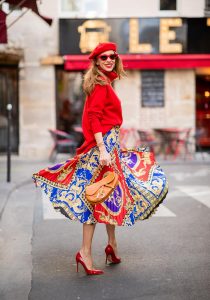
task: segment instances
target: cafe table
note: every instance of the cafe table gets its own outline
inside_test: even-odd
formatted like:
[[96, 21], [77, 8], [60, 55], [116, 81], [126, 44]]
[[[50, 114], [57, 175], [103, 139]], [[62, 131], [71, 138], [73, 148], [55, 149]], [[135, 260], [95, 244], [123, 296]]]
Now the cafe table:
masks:
[[179, 157], [184, 153], [184, 155], [185, 159], [188, 153], [189, 155], [188, 147], [188, 143], [191, 131], [191, 128], [157, 128], [153, 130], [160, 136], [161, 140], [161, 146], [164, 154], [164, 158], [167, 159], [169, 156], [175, 159]]

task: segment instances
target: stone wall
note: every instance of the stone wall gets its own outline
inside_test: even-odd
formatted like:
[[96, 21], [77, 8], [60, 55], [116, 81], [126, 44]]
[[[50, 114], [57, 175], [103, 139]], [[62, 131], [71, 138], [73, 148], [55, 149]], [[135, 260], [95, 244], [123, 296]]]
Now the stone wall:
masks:
[[[53, 1], [45, 0], [41, 13], [52, 18], [55, 17], [51, 26], [46, 23], [31, 11], [29, 11], [8, 30], [8, 39], [10, 45], [15, 45], [23, 49], [23, 58], [20, 62], [19, 67], [19, 126], [20, 137], [19, 152], [20, 157], [34, 159], [46, 158], [49, 154], [50, 149], [52, 145], [52, 140], [48, 131], [49, 128], [55, 128], [56, 119], [55, 115], [56, 111], [55, 107], [56, 103], [55, 98], [55, 75], [54, 66], [45, 66], [41, 65], [41, 59], [45, 57], [58, 54], [58, 29], [57, 8], [57, 1]], [[18, 12], [14, 12], [8, 20], [9, 23], [18, 17]]]
[[170, 127], [188, 128], [187, 127], [195, 128], [195, 70], [165, 70], [165, 106], [161, 108], [149, 108], [141, 107], [141, 80], [140, 71], [127, 72], [128, 77], [116, 83], [115, 88], [122, 102], [124, 120], [123, 127], [134, 127], [144, 129], [148, 129]]
[[55, 114], [55, 84], [54, 67], [48, 67], [28, 67], [24, 69], [26, 75], [25, 78], [20, 80], [20, 129], [20, 140], [19, 153], [21, 157], [28, 158], [46, 158], [49, 154], [50, 149], [52, 145], [52, 140], [48, 131], [49, 128], [55, 128], [55, 123], [56, 119]]
[[200, 17], [204, 16], [205, 0], [194, 1], [190, 0], [181, 0], [177, 1], [177, 11], [159, 11], [160, 0], [152, 0], [148, 1], [142, 0], [128, 0], [130, 1], [124, 0], [108, 0], [108, 17], [159, 17], [163, 16], [167, 17], [171, 16], [188, 17]]

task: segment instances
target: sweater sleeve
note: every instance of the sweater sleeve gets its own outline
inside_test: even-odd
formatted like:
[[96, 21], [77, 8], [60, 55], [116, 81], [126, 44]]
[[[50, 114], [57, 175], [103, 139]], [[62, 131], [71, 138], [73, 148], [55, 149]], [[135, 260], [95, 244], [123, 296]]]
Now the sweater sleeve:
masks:
[[88, 107], [88, 117], [91, 128], [94, 134], [98, 132], [102, 132], [101, 119], [102, 121], [103, 115], [103, 111], [105, 106], [106, 94], [107, 92], [106, 85], [102, 85], [104, 86], [97, 84], [99, 85], [96, 85], [92, 93], [89, 97], [88, 102], [89, 102]]

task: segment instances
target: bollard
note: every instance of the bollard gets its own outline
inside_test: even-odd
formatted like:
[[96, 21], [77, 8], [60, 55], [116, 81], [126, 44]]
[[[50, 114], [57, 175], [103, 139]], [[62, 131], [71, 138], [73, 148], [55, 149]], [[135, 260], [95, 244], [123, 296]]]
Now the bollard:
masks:
[[12, 110], [12, 104], [7, 104], [7, 105], [8, 119], [7, 136], [7, 182], [10, 182], [11, 180], [11, 120], [12, 114], [11, 116]]

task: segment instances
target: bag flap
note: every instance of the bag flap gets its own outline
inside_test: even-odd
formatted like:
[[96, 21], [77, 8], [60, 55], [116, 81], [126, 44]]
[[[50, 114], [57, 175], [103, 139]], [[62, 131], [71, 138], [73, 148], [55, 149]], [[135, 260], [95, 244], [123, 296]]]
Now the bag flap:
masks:
[[104, 185], [109, 183], [113, 181], [116, 175], [114, 172], [108, 172], [106, 173], [107, 175], [99, 181], [92, 184], [86, 187], [86, 194], [88, 195], [92, 195], [98, 191], [98, 189]]

